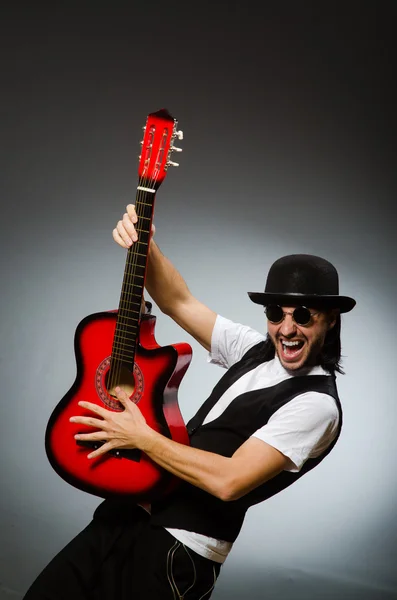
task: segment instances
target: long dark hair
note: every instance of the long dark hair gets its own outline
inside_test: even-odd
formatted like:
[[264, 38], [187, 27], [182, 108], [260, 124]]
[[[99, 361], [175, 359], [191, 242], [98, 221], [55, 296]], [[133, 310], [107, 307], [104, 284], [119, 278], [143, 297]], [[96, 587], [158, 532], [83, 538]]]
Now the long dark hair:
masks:
[[[327, 332], [322, 349], [317, 358], [316, 363], [332, 374], [338, 373], [345, 374], [341, 366], [341, 341], [340, 337], [341, 327], [341, 318], [339, 313], [336, 317], [336, 321], [334, 327]], [[261, 356], [264, 362], [268, 361], [274, 358], [275, 354], [275, 347], [268, 333], [266, 339], [261, 351]]]
[[345, 374], [341, 366], [341, 341], [340, 337], [341, 329], [341, 317], [338, 313], [334, 327], [327, 332], [325, 339], [324, 344], [318, 358], [320, 365], [325, 369], [333, 373], [337, 372], [341, 374]]

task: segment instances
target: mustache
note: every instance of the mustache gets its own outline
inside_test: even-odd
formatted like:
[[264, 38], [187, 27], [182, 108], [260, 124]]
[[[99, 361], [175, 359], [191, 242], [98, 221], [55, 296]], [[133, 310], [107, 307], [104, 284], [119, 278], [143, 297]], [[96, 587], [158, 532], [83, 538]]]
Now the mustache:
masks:
[[287, 336], [289, 335], [276, 334], [275, 338], [277, 339], [275, 340], [282, 340], [282, 339], [287, 340], [304, 341], [302, 342], [306, 341], [306, 338], [303, 336], [299, 336], [293, 335]]

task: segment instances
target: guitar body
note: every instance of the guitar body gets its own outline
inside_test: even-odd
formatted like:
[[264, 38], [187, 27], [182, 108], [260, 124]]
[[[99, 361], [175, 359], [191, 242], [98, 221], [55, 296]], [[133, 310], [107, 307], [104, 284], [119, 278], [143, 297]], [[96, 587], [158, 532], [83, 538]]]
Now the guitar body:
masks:
[[[95, 446], [87, 446], [87, 442], [78, 444], [74, 438], [75, 433], [89, 433], [93, 429], [69, 421], [70, 417], [78, 415], [94, 416], [78, 405], [79, 401], [88, 401], [111, 410], [119, 411], [124, 409], [114, 396], [107, 380], [117, 320], [117, 311], [92, 314], [78, 324], [75, 336], [75, 346], [77, 374], [74, 384], [54, 410], [49, 420], [46, 432], [46, 450], [49, 461], [55, 470], [65, 481], [86, 492], [105, 498], [116, 495], [131, 495], [138, 501], [150, 501], [172, 490], [178, 480], [138, 450], [116, 450], [90, 461], [87, 456]], [[126, 390], [132, 401], [136, 402], [147, 422], [153, 429], [181, 444], [189, 444], [187, 431], [177, 401], [178, 387], [190, 363], [192, 352], [189, 344], [183, 343], [162, 347], [157, 344], [154, 333], [156, 318], [152, 315], [145, 315], [141, 317], [133, 370], [120, 371], [117, 383]]]

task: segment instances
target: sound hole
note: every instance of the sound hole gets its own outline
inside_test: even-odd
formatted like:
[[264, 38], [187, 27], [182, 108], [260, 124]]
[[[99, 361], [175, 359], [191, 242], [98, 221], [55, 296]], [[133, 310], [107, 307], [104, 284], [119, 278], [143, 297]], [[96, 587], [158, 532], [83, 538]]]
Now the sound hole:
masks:
[[105, 386], [108, 394], [117, 401], [117, 397], [115, 389], [116, 387], [120, 387], [130, 397], [132, 396], [135, 390], [135, 379], [133, 374], [126, 367], [122, 366], [112, 370], [108, 370], [105, 376]]
[[110, 371], [110, 356], [100, 364], [96, 372], [96, 387], [98, 395], [104, 404], [111, 409], [120, 411], [124, 409], [117, 399], [115, 388], [119, 386], [124, 390], [133, 402], [138, 403], [142, 396], [143, 390], [143, 375], [139, 367], [135, 362], [133, 373], [128, 367], [122, 366], [117, 366], [113, 372]]

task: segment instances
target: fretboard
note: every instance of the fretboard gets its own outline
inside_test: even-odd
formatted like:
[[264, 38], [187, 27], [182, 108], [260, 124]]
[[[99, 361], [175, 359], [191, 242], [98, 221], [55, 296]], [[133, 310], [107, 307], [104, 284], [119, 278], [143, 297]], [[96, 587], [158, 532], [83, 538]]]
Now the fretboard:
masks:
[[[147, 261], [151, 227], [154, 205], [155, 193], [137, 189], [135, 208], [138, 219], [135, 227], [139, 239], [128, 249], [125, 269], [119, 305], [117, 321], [113, 344], [111, 360], [113, 365], [122, 364], [132, 369], [138, 337], [142, 298], [144, 289], [146, 265]], [[141, 187], [145, 187], [141, 181]]]

